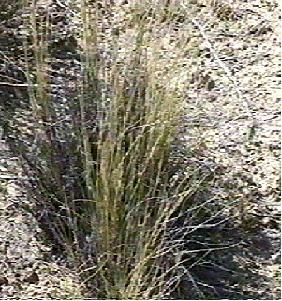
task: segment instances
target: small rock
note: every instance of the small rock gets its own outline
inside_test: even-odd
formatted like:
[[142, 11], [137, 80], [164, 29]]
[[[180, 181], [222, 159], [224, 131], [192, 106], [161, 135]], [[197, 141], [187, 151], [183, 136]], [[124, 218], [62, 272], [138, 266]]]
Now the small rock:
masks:
[[269, 217], [263, 217], [261, 221], [261, 222], [263, 225], [267, 225], [270, 224], [271, 220]]
[[31, 284], [35, 284], [39, 281], [39, 277], [37, 273], [34, 270], [32, 273], [26, 276], [26, 277], [22, 280]]
[[9, 282], [7, 278], [7, 277], [4, 276], [0, 276], [0, 286], [7, 285], [9, 284]]
[[276, 253], [271, 256], [271, 260], [272, 259], [274, 263], [279, 264], [281, 261], [281, 252], [280, 251]]

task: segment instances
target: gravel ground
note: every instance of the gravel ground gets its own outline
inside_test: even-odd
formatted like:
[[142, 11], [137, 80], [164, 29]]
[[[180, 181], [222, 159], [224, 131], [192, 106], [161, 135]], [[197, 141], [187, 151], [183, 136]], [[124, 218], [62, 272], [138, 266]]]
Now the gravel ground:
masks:
[[[247, 281], [242, 281], [240, 290], [244, 291], [244, 295], [262, 299], [280, 299], [280, 219], [281, 215], [280, 198], [280, 130], [281, 120], [280, 116], [281, 96], [278, 92], [281, 86], [280, 43], [279, 33], [280, 15], [278, 4], [273, 1], [236, 1], [230, 6], [235, 14], [233, 20], [222, 21], [222, 6], [202, 12], [196, 24], [201, 34], [203, 54], [207, 58], [197, 72], [203, 76], [208, 75], [210, 81], [215, 83], [211, 86], [197, 87], [192, 93], [188, 93], [191, 102], [197, 103], [203, 112], [202, 125], [205, 131], [201, 132], [205, 146], [203, 161], [207, 158], [211, 159], [222, 167], [223, 171], [216, 182], [214, 193], [218, 198], [224, 200], [224, 190], [228, 200], [237, 200], [239, 205], [232, 208], [230, 212], [233, 218], [237, 216], [239, 232], [243, 243], [232, 260], [237, 261], [242, 270], [253, 272], [249, 274]], [[228, 269], [228, 262], [221, 262]]]
[[25, 192], [21, 186], [22, 177], [17, 158], [12, 157], [7, 146], [2, 139], [0, 145], [0, 248], [0, 268], [2, 272], [0, 278], [0, 298], [4, 299], [49, 298], [53, 299], [56, 298], [64, 299], [73, 298], [81, 298], [83, 295], [83, 286], [79, 281], [73, 270], [67, 267], [66, 261], [59, 257], [51, 255], [51, 248], [45, 240], [41, 229], [32, 214], [32, 204]]

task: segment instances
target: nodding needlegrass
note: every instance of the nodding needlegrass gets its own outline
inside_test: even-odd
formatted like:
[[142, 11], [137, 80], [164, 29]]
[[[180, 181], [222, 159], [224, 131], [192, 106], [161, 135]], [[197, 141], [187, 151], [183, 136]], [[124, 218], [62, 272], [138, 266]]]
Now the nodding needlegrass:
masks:
[[[64, 210], [65, 216], [55, 215], [53, 234], [65, 242], [65, 249], [80, 266], [85, 259], [81, 241], [86, 241], [86, 237], [95, 237], [87, 244], [93, 244], [94, 253], [91, 260], [92, 268], [88, 267], [81, 273], [85, 279], [96, 284], [95, 290], [97, 298], [124, 299], [159, 298], [167, 297], [175, 288], [180, 280], [183, 269], [184, 260], [178, 251], [182, 248], [184, 232], [176, 239], [170, 238], [170, 225], [187, 205], [187, 201], [198, 188], [197, 184], [190, 181], [191, 174], [187, 173], [176, 185], [171, 179], [176, 172], [172, 172], [173, 156], [172, 147], [177, 143], [185, 112], [183, 96], [170, 90], [169, 85], [160, 85], [160, 76], [166, 76], [170, 82], [170, 74], [160, 75], [159, 58], [162, 50], [150, 34], [150, 28], [157, 25], [153, 18], [148, 18], [151, 13], [157, 14], [158, 6], [144, 7], [136, 0], [136, 8], [145, 10], [134, 18], [135, 37], [131, 40], [132, 52], [125, 49], [126, 57], [121, 59], [118, 51], [124, 47], [119, 38], [107, 33], [104, 22], [111, 28], [112, 15], [104, 16], [112, 8], [104, 2], [82, 0], [80, 4], [80, 11], [76, 16], [82, 24], [79, 39], [83, 77], [78, 83], [77, 98], [74, 104], [76, 111], [70, 116], [73, 121], [72, 126], [75, 148], [68, 150], [70, 156], [77, 157], [76, 166], [66, 166], [73, 169], [80, 167], [80, 173], [76, 178], [79, 193], [73, 191], [63, 182], [62, 171], [53, 158], [58, 150], [54, 140], [56, 133], [49, 130], [48, 123], [57, 123], [56, 100], [50, 98], [46, 69], [48, 51], [46, 35], [41, 30], [49, 27], [48, 18], [43, 27], [38, 26], [35, 1], [32, 1], [30, 20], [32, 31], [33, 51], [37, 84], [34, 89], [28, 89], [36, 126], [47, 135], [47, 145], [38, 140], [39, 156], [48, 165], [39, 181], [42, 185], [36, 189], [45, 190], [45, 201], [50, 203], [54, 211]], [[49, 195], [46, 186], [48, 181], [54, 182]], [[172, 65], [172, 70], [177, 69]]]
[[[94, 50], [98, 48], [99, 41], [98, 32], [99, 24], [91, 24], [99, 12], [97, 7], [92, 18], [84, 3], [82, 7], [83, 30], [83, 53], [85, 57], [85, 65], [86, 79], [83, 88], [94, 97], [90, 100], [96, 102], [96, 107], [104, 110], [99, 122], [97, 136], [92, 140], [86, 129], [82, 128], [83, 151], [89, 196], [94, 201], [86, 209], [93, 222], [93, 230], [96, 238], [97, 272], [96, 276], [100, 279], [100, 291], [104, 297], [126, 299], [162, 297], [168, 294], [172, 288], [177, 271], [178, 263], [173, 261], [165, 268], [166, 263], [172, 250], [177, 247], [177, 242], [173, 243], [168, 241], [167, 237], [169, 221], [185, 199], [185, 194], [189, 195], [189, 187], [185, 187], [186, 193], [173, 198], [169, 180], [169, 159], [174, 138], [177, 133], [180, 120], [183, 113], [183, 99], [174, 95], [165, 88], [157, 89], [155, 57], [148, 58], [144, 45], [146, 45], [145, 28], [144, 19], [140, 18], [133, 51], [129, 58], [130, 66], [126, 61], [122, 67], [113, 58], [110, 71], [104, 70], [99, 74], [99, 68], [103, 68], [103, 61], [97, 62], [97, 55]], [[108, 81], [111, 87], [109, 104], [102, 103], [108, 98], [99, 97], [90, 87], [89, 81], [98, 79]], [[80, 101], [81, 116], [86, 116], [85, 103], [89, 101], [82, 97]], [[95, 158], [90, 144], [95, 144]], [[93, 168], [93, 161], [99, 163]], [[114, 48], [119, 42], [114, 41]], [[99, 112], [93, 112], [94, 117]]]

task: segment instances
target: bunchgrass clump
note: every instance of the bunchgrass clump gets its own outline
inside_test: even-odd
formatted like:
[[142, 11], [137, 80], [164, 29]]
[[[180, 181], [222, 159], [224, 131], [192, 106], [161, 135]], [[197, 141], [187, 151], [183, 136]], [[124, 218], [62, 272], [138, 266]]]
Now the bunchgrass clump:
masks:
[[[38, 19], [37, 1], [32, 1], [25, 26], [30, 29], [30, 39], [24, 40], [26, 71], [30, 107], [32, 112], [33, 158], [26, 156], [24, 150], [20, 150], [33, 176], [33, 194], [40, 208], [39, 220], [44, 224], [53, 239], [80, 271], [84, 281], [92, 284], [95, 297], [110, 299], [135, 299], [164, 298], [170, 296], [180, 282], [183, 274], [187, 273], [185, 266], [188, 252], [183, 252], [188, 225], [179, 221], [188, 213], [200, 208], [191, 202], [193, 195], [200, 189], [205, 177], [192, 167], [178, 163], [181, 136], [185, 111], [184, 96], [172, 89], [171, 83], [177, 69], [178, 57], [170, 57], [168, 68], [163, 68], [161, 58], [165, 55], [169, 56], [155, 40], [154, 29], [159, 23], [166, 24], [165, 12], [169, 17], [176, 9], [167, 4], [161, 9], [161, 16], [154, 18], [162, 4], [145, 6], [137, 1], [132, 7], [134, 19], [133, 32], [130, 43], [130, 50], [126, 49], [118, 35], [113, 35], [114, 9], [102, 1], [84, 1], [74, 8], [74, 17], [81, 27], [77, 34], [79, 48], [74, 50], [80, 54], [81, 77], [77, 76], [76, 85], [76, 95], [64, 103], [64, 110], [54, 91], [49, 71], [57, 60], [49, 52], [52, 18]], [[28, 51], [31, 44], [32, 59]], [[57, 53], [52, 48], [51, 53]]]

